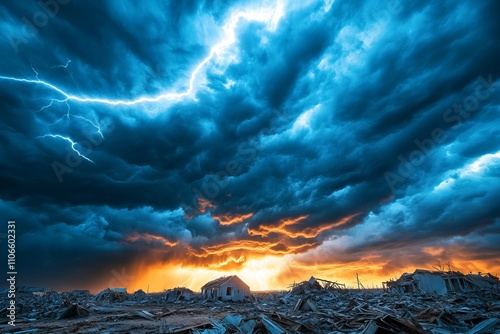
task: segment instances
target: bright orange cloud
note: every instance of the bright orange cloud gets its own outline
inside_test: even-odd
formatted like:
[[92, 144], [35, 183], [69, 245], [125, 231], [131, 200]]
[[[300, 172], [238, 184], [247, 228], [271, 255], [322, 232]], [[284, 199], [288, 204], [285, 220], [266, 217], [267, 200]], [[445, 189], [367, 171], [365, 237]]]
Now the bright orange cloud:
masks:
[[202, 197], [199, 197], [198, 200], [199, 207], [198, 211], [201, 213], [205, 213], [209, 208], [214, 208], [215, 206], [209, 201]]
[[332, 228], [341, 226], [345, 224], [358, 214], [353, 214], [355, 215], [348, 216], [336, 222], [316, 227], [305, 227], [300, 231], [293, 231], [288, 227], [299, 224], [309, 216], [301, 216], [297, 218], [291, 219], [281, 220], [277, 226], [268, 226], [262, 225], [255, 229], [248, 229], [249, 235], [256, 236], [266, 237], [272, 233], [276, 233], [284, 235], [291, 238], [303, 237], [306, 238], [313, 238], [317, 236], [321, 233], [325, 231], [331, 230]]
[[253, 213], [247, 213], [249, 214], [237, 215], [228, 214], [222, 215], [212, 215], [212, 218], [218, 220], [220, 225], [224, 225], [224, 226], [241, 223], [247, 219], [253, 216]]

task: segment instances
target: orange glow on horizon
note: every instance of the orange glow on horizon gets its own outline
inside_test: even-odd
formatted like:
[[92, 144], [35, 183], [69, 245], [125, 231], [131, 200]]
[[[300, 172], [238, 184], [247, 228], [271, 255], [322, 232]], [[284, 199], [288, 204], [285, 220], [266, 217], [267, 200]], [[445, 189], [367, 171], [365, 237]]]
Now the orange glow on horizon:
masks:
[[[279, 221], [275, 226], [260, 226], [252, 230], [248, 229], [249, 239], [239, 240], [229, 237], [221, 240], [216, 244], [205, 243], [198, 245], [180, 241], [170, 241], [164, 237], [151, 234], [134, 234], [126, 237], [125, 243], [148, 243], [143, 259], [136, 259], [126, 271], [131, 273], [131, 278], [125, 282], [117, 280], [112, 281], [131, 292], [141, 289], [145, 291], [156, 292], [179, 286], [186, 287], [198, 292], [207, 281], [226, 275], [237, 275], [248, 284], [253, 291], [288, 289], [292, 283], [306, 280], [312, 276], [342, 283], [351, 288], [358, 287], [355, 277], [357, 273], [365, 288], [381, 288], [383, 281], [399, 278], [404, 272], [412, 272], [416, 269], [425, 269], [434, 271], [440, 259], [446, 271], [449, 263], [451, 270], [467, 273], [488, 272], [494, 275], [500, 274], [500, 262], [494, 252], [475, 254], [463, 246], [445, 245], [428, 245], [420, 247], [413, 246], [394, 250], [383, 249], [355, 249], [352, 253], [348, 248], [351, 238], [331, 238], [322, 241], [321, 233], [349, 223], [358, 215], [354, 214], [332, 223], [314, 227], [307, 227], [307, 215]], [[254, 215], [251, 213], [243, 215], [226, 215], [214, 217], [224, 224], [238, 224]], [[113, 286], [99, 286], [99, 289]], [[205, 208], [211, 205], [205, 202]]]
[[[243, 260], [240, 269], [228, 271], [220, 270], [216, 268], [163, 264], [152, 265], [137, 271], [142, 273], [134, 276], [127, 286], [127, 291], [132, 292], [142, 288], [145, 292], [149, 287], [149, 292], [159, 292], [171, 288], [180, 286], [189, 288], [196, 292], [208, 281], [226, 275], [237, 275], [250, 286], [252, 291], [275, 290], [287, 290], [291, 284], [305, 280], [312, 276], [342, 283], [351, 288], [358, 288], [355, 278], [356, 272], [365, 288], [381, 288], [383, 281], [399, 278], [405, 272], [412, 272], [418, 268], [410, 265], [401, 267], [396, 271], [387, 272], [384, 268], [387, 263], [376, 258], [368, 257], [352, 263], [325, 264], [315, 265], [301, 264], [294, 259], [294, 255], [287, 255], [283, 256], [268, 256], [258, 259]], [[451, 262], [452, 270], [460, 271], [466, 274], [470, 272], [489, 272], [494, 275], [500, 273], [500, 263], [496, 263], [492, 268], [490, 262], [484, 261], [477, 261], [473, 262], [460, 260]], [[421, 269], [433, 270], [433, 264], [417, 267]]]
[[283, 270], [283, 259], [278, 257], [269, 256], [262, 259], [245, 261], [240, 270], [227, 272], [218, 270], [215, 268], [207, 268], [176, 265], [163, 265], [159, 264], [148, 267], [140, 276], [134, 277], [127, 288], [127, 291], [132, 292], [142, 288], [145, 292], [148, 287], [150, 292], [156, 291], [157, 292], [167, 289], [180, 286], [189, 288], [196, 292], [208, 281], [226, 275], [237, 275], [248, 284], [253, 291], [279, 289], [287, 288], [286, 286], [279, 283], [275, 278], [277, 271]]

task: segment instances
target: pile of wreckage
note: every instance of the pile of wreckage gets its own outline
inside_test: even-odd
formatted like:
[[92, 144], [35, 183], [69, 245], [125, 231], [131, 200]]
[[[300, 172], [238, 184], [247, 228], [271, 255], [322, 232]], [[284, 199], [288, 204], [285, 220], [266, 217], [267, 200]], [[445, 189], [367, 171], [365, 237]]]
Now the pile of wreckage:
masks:
[[104, 290], [95, 295], [92, 299], [96, 301], [106, 301], [104, 300], [111, 302], [121, 302], [125, 300], [128, 296], [126, 289], [127, 288], [114, 288], [112, 289], [108, 288]]
[[309, 280], [298, 283], [295, 283], [290, 286], [292, 293], [297, 294], [305, 294], [313, 292], [317, 293], [321, 291], [337, 291], [346, 289], [345, 284], [330, 281], [323, 279], [316, 278], [312, 276]]
[[[347, 333], [376, 334], [395, 333], [424, 334], [431, 333], [440, 334], [463, 333], [471, 334], [500, 333], [500, 319], [494, 317], [488, 318], [478, 315], [467, 315], [463, 313], [457, 317], [445, 310], [437, 310], [429, 307], [425, 308], [421, 312], [414, 314], [408, 308], [402, 307], [398, 310], [378, 305], [373, 307], [367, 303], [381, 301], [362, 295], [358, 295], [337, 311], [321, 307], [319, 309], [298, 313], [282, 311], [272, 311], [249, 312], [243, 315], [238, 313], [227, 315], [219, 321], [210, 317], [208, 322], [194, 326], [179, 328], [172, 328], [166, 325], [160, 325], [160, 333], [191, 334], [220, 334], [231, 333], [254, 334], [268, 333], [275, 334], [304, 333], [308, 334], [319, 333], [330, 333], [334, 334]], [[341, 306], [337, 302], [334, 306]]]
[[[282, 292], [255, 294], [254, 308], [246, 311], [227, 315], [219, 321], [211, 317], [207, 323], [181, 328], [161, 327], [161, 333], [191, 334], [212, 334], [235, 333], [251, 334], [262, 333], [280, 334], [297, 333], [360, 333], [367, 334], [398, 333], [421, 334], [431, 333], [440, 334], [463, 333], [471, 334], [490, 333], [500, 333], [500, 298], [495, 284], [488, 286], [489, 291], [462, 293], [456, 292], [452, 294], [442, 295], [385, 293], [378, 289], [366, 290], [348, 290], [344, 285], [311, 277], [310, 280], [292, 285], [290, 292]], [[489, 275], [482, 275], [490, 280], [494, 283], [496, 277]], [[215, 300], [216, 305], [222, 308], [224, 304]]]
[[[20, 287], [16, 296], [17, 313], [30, 321], [34, 321], [41, 318], [56, 319], [56, 320], [70, 318], [76, 316], [84, 316], [89, 314], [88, 310], [81, 308], [78, 304], [84, 301], [89, 300], [92, 296], [88, 290], [74, 290], [70, 292], [66, 292], [62, 293], [54, 291], [47, 291], [43, 288], [29, 287]], [[8, 319], [3, 315], [7, 313], [6, 308], [0, 309], [0, 316]]]

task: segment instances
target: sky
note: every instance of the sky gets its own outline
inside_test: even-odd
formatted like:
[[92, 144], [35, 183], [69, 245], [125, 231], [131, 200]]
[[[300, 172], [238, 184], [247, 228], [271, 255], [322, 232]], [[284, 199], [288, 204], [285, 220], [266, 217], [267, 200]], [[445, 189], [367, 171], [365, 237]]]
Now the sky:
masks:
[[2, 254], [6, 257], [7, 220], [16, 220], [17, 283], [63, 290], [120, 287], [157, 291], [181, 285], [197, 290], [209, 279], [236, 273], [254, 290], [281, 289], [312, 276], [356, 286], [356, 273], [365, 286], [381, 286], [381, 282], [417, 268], [436, 268], [500, 274], [500, 61], [500, 4], [496, 1], [387, 1], [307, 0], [232, 1], [202, 0], [170, 1], [102, 1], [44, 0], [37, 2], [8, 1], [0, 3], [0, 185], [0, 210], [5, 229], [0, 234]]

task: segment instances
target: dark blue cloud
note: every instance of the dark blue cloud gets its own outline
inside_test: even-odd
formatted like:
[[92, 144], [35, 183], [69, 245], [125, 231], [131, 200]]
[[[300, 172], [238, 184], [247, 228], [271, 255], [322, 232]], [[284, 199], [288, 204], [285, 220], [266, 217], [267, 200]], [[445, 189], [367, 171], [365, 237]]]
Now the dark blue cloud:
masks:
[[[498, 6], [495, 1], [427, 2], [339, 1], [283, 2], [283, 16], [273, 23], [241, 19], [234, 27], [234, 43], [221, 49], [196, 75], [190, 97], [125, 106], [67, 100], [51, 87], [4, 78], [45, 80], [74, 96], [125, 100], [187, 90], [193, 70], [225, 36], [224, 24], [238, 11], [276, 7], [277, 2], [185, 1], [135, 3], [60, 1], [53, 17], [35, 3], [0, 4], [1, 43], [0, 96], [2, 111], [0, 130], [0, 202], [6, 218], [18, 220], [20, 264], [30, 284], [65, 284], [69, 277], [82, 286], [81, 273], [90, 270], [97, 273], [91, 283], [101, 282], [111, 269], [142, 261], [203, 265], [217, 264], [242, 254], [248, 259], [263, 256], [263, 251], [243, 245], [240, 250], [228, 246], [237, 241], [244, 245], [267, 245], [269, 254], [295, 254], [297, 261], [305, 263], [356, 261], [371, 253], [385, 257], [381, 275], [400, 265], [403, 253], [417, 266], [434, 259], [422, 249], [440, 244], [446, 245], [445, 255], [452, 256], [454, 250], [471, 253], [471, 259], [494, 259], [498, 251], [498, 219], [500, 130], [498, 118], [500, 70]], [[43, 136], [49, 133], [71, 138], [84, 158], [73, 150], [68, 140]]]

